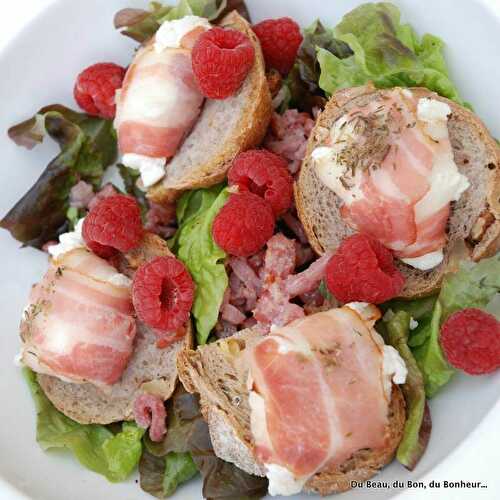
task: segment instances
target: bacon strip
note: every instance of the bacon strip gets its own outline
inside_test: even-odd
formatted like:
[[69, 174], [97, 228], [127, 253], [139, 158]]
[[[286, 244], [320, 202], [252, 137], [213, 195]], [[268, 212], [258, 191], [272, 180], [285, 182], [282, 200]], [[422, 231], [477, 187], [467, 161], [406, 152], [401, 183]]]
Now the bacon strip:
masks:
[[[468, 187], [467, 179], [460, 175], [456, 167], [445, 121], [432, 122], [432, 131], [427, 123], [417, 111], [420, 101], [410, 93], [396, 89], [385, 94], [383, 99], [379, 99], [361, 107], [352, 109], [345, 117], [345, 122], [351, 126], [358, 119], [360, 126], [377, 116], [385, 116], [388, 149], [384, 156], [372, 165], [366, 165], [363, 171], [360, 166], [349, 182], [344, 178], [343, 188], [336, 186], [335, 191], [345, 200], [341, 209], [341, 215], [352, 228], [372, 236], [401, 258], [415, 258], [440, 250], [446, 245], [446, 227], [450, 212], [450, 203]], [[362, 147], [367, 139], [363, 135], [354, 146]], [[372, 132], [383, 126], [371, 124], [367, 132]], [[323, 175], [329, 175], [323, 167], [319, 167]], [[334, 148], [340, 144], [335, 141]], [[434, 101], [439, 106], [444, 104]], [[339, 125], [337, 132], [343, 128]]]
[[257, 457], [269, 470], [273, 465], [285, 468], [297, 483], [297, 493], [308, 479], [327, 464], [339, 464], [350, 458], [355, 452], [363, 448], [378, 449], [385, 445], [389, 402], [385, 387], [385, 377], [383, 373], [383, 343], [369, 321], [365, 321], [358, 313], [346, 306], [342, 308], [314, 314], [293, 322], [287, 326], [275, 329], [255, 346], [249, 355], [250, 371], [249, 379], [252, 433], [254, 437]]
[[116, 270], [104, 260], [83, 249], [77, 249], [62, 255], [58, 260], [52, 261], [48, 271], [40, 283], [33, 287], [30, 298], [30, 302], [21, 325], [21, 334], [23, 341], [22, 355], [24, 363], [35, 371], [52, 375], [74, 382], [90, 382], [99, 385], [111, 385], [119, 380], [133, 351], [133, 343], [136, 331], [129, 286], [115, 286], [108, 281], [116, 274]]
[[126, 74], [122, 89], [117, 93], [116, 100], [117, 108], [115, 124], [118, 134], [119, 149], [122, 154], [130, 153], [161, 158], [169, 158], [174, 155], [184, 137], [190, 130], [200, 113], [203, 97], [196, 84], [192, 70], [190, 50], [185, 48], [167, 48], [159, 53], [155, 51], [153, 41], [138, 51]]

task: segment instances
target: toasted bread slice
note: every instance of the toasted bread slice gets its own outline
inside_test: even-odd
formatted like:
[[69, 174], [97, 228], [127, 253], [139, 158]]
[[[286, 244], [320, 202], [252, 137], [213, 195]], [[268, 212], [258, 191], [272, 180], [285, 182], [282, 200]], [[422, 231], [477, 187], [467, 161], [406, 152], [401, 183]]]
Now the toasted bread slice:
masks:
[[[448, 242], [442, 264], [429, 271], [420, 271], [398, 261], [398, 266], [407, 280], [401, 297], [414, 298], [429, 295], [439, 288], [455, 244], [467, 240], [473, 261], [497, 253], [500, 243], [500, 149], [484, 125], [473, 113], [451, 101], [423, 88], [412, 88], [412, 92], [418, 97], [430, 97], [447, 103], [453, 111], [447, 124], [456, 163], [460, 171], [469, 179], [471, 186], [454, 205], [448, 226]], [[339, 211], [341, 202], [335, 193], [322, 183], [316, 173], [311, 157], [313, 149], [322, 145], [335, 121], [354, 106], [363, 105], [387, 90], [377, 90], [371, 85], [341, 90], [332, 96], [325, 109], [318, 118], [309, 140], [306, 154], [295, 189], [295, 197], [298, 213], [306, 231], [309, 241], [316, 252], [322, 254], [328, 249], [336, 249], [342, 240], [354, 232], [343, 220]]]
[[[174, 391], [177, 380], [176, 358], [178, 353], [192, 346], [192, 333], [189, 321], [185, 338], [164, 349], [157, 349], [155, 333], [141, 321], [137, 321], [137, 330], [133, 355], [121, 379], [105, 391], [89, 383], [81, 384], [69, 383], [52, 376], [39, 374], [38, 381], [42, 389], [57, 409], [72, 419], [83, 424], [97, 423], [108, 424], [116, 421], [133, 420], [133, 402], [138, 394], [145, 391], [158, 395], [166, 401]], [[153, 234], [147, 232], [140, 247], [122, 257], [119, 267], [124, 274], [132, 275], [135, 269], [143, 263], [157, 256], [166, 256], [171, 255], [165, 241]]]
[[262, 142], [270, 121], [272, 110], [271, 96], [266, 78], [265, 65], [259, 42], [247, 21], [234, 10], [221, 21], [220, 26], [238, 30], [247, 35], [255, 48], [255, 62], [240, 90], [234, 96], [221, 100], [213, 100], [207, 99], [198, 121], [176, 154], [167, 165], [165, 177], [148, 191], [148, 198], [155, 202], [164, 204], [175, 200], [186, 190], [210, 186], [223, 181], [231, 162], [238, 153], [256, 146]]
[[[211, 438], [216, 455], [225, 460], [233, 463], [246, 472], [264, 477], [263, 467], [255, 460], [253, 452], [254, 445], [250, 425], [250, 410], [246, 384], [248, 372], [243, 370], [234, 362], [235, 358], [242, 350], [255, 344], [262, 337], [258, 329], [247, 329], [230, 338], [221, 340], [199, 348], [195, 351], [187, 350], [178, 355], [178, 368], [180, 380], [189, 392], [200, 394], [201, 405], [203, 414], [208, 423]], [[340, 466], [329, 466], [314, 475], [306, 484], [304, 490], [325, 495], [350, 489], [352, 480], [363, 481], [375, 475], [379, 469], [391, 461], [402, 436], [405, 420], [405, 404], [400, 389], [394, 384], [390, 408], [389, 423], [387, 430], [387, 446], [382, 450], [360, 450]]]

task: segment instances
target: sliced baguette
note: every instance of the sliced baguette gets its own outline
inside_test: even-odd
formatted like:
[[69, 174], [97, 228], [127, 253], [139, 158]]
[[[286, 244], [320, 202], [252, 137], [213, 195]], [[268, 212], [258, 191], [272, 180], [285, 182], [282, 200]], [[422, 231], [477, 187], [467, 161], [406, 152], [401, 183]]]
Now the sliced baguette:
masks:
[[201, 114], [193, 129], [171, 161], [167, 164], [165, 177], [148, 191], [148, 198], [154, 202], [164, 204], [174, 201], [185, 190], [211, 186], [223, 180], [232, 161], [238, 153], [256, 146], [262, 142], [271, 118], [272, 110], [271, 96], [266, 78], [265, 65], [259, 43], [248, 22], [234, 10], [219, 23], [223, 27], [232, 28], [242, 32], [249, 37], [255, 49], [255, 62], [243, 85], [235, 95], [223, 100], [206, 100]]
[[[208, 423], [211, 438], [216, 455], [225, 460], [233, 463], [246, 472], [264, 477], [264, 468], [255, 460], [253, 452], [254, 445], [250, 427], [250, 411], [246, 382], [248, 373], [234, 360], [244, 349], [253, 346], [261, 337], [261, 333], [256, 329], [247, 329], [230, 338], [221, 340], [199, 348], [195, 351], [187, 350], [180, 353], [178, 357], [179, 378], [188, 392], [199, 393], [203, 415]], [[305, 485], [305, 491], [318, 493], [324, 495], [351, 489], [351, 480], [363, 481], [375, 475], [379, 469], [391, 461], [402, 436], [405, 419], [405, 402], [398, 386], [393, 386], [386, 446], [383, 450], [375, 450], [364, 449], [357, 452], [349, 459], [339, 466], [328, 466], [312, 477]]]
[[[475, 261], [498, 252], [500, 243], [500, 149], [484, 125], [473, 113], [451, 101], [423, 88], [412, 88], [412, 92], [418, 97], [430, 97], [447, 103], [452, 109], [448, 127], [456, 164], [461, 172], [468, 177], [471, 186], [454, 205], [448, 226], [448, 242], [443, 263], [434, 269], [426, 272], [420, 271], [398, 261], [398, 266], [406, 278], [406, 283], [402, 294], [403, 298], [415, 298], [431, 294], [439, 288], [455, 245], [466, 240], [470, 247], [471, 258]], [[342, 240], [354, 232], [343, 220], [339, 212], [340, 200], [331, 190], [322, 183], [316, 173], [311, 157], [313, 149], [323, 144], [334, 122], [352, 107], [368, 102], [387, 90], [376, 90], [371, 84], [367, 86], [341, 90], [332, 96], [325, 109], [318, 118], [309, 140], [306, 154], [295, 189], [295, 197], [298, 213], [306, 231], [309, 241], [316, 252], [323, 254], [326, 250], [338, 247]]]
[[[164, 349], [157, 349], [155, 333], [138, 319], [134, 351], [133, 355], [120, 381], [104, 391], [91, 384], [78, 384], [65, 382], [55, 377], [39, 374], [37, 378], [42, 389], [57, 409], [72, 419], [83, 424], [97, 423], [108, 424], [117, 421], [133, 419], [133, 403], [137, 395], [142, 392], [149, 392], [160, 396], [166, 401], [174, 391], [177, 380], [176, 358], [178, 353], [192, 346], [192, 333], [189, 321], [185, 338]], [[138, 266], [156, 256], [166, 256], [171, 255], [165, 241], [153, 234], [147, 232], [140, 247], [124, 256], [119, 264], [120, 271], [130, 276]]]

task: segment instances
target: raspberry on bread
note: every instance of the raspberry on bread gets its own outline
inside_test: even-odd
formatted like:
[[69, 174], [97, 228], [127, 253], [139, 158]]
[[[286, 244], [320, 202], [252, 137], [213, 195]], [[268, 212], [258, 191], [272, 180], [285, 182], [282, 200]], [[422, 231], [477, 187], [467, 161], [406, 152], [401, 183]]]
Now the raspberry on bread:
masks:
[[243, 33], [250, 39], [255, 51], [255, 61], [249, 73], [238, 92], [229, 98], [221, 100], [206, 100], [202, 112], [193, 128], [171, 161], [167, 164], [165, 177], [148, 191], [147, 197], [154, 202], [165, 204], [176, 199], [186, 190], [210, 186], [221, 182], [225, 177], [233, 159], [242, 151], [258, 146], [263, 140], [271, 118], [272, 110], [271, 98], [266, 77], [264, 61], [258, 40], [247, 21], [240, 16], [237, 12], [233, 11], [220, 22], [219, 27], [235, 29]]
[[255, 50], [249, 38], [240, 31], [229, 28], [215, 27], [199, 36], [192, 52], [192, 61], [193, 71], [200, 90], [205, 97], [213, 99], [226, 99], [237, 92], [246, 78], [255, 60]]
[[393, 298], [400, 293], [404, 285], [404, 278], [395, 265], [392, 253], [377, 241], [363, 234], [357, 234], [346, 239], [342, 242], [337, 251], [331, 258], [326, 269], [326, 283], [330, 292], [342, 303], [355, 302], [365, 302], [375, 304], [380, 304]]

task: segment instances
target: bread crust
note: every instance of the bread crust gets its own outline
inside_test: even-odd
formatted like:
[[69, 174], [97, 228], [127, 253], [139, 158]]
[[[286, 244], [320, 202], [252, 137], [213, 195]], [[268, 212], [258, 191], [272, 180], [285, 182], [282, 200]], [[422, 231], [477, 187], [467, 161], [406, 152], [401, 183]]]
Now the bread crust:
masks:
[[[486, 178], [481, 208], [476, 210], [476, 219], [461, 225], [459, 210], [452, 212], [453, 227], [451, 229], [443, 263], [435, 269], [425, 272], [416, 270], [398, 260], [397, 264], [407, 281], [400, 297], [410, 299], [431, 295], [436, 292], [439, 288], [456, 244], [466, 240], [470, 251], [470, 258], [475, 261], [494, 254], [500, 249], [500, 148], [479, 118], [470, 111], [452, 101], [424, 88], [412, 88], [411, 91], [418, 97], [429, 97], [447, 103], [453, 111], [449, 123], [450, 138], [459, 170], [475, 182], [480, 167], [486, 171], [480, 175]], [[339, 245], [343, 238], [355, 232], [344, 224], [339, 215], [333, 227], [319, 230], [321, 215], [318, 211], [319, 206], [327, 207], [332, 210], [338, 210], [340, 202], [335, 193], [327, 188], [317, 186], [321, 182], [315, 173], [311, 158], [312, 150], [322, 143], [333, 122], [344, 113], [344, 108], [359, 99], [366, 99], [373, 95], [388, 92], [384, 90], [377, 90], [371, 83], [365, 86], [341, 90], [334, 94], [317, 120], [309, 139], [306, 154], [294, 191], [297, 211], [311, 245], [316, 252], [321, 255], [327, 250], [334, 249]], [[466, 155], [480, 155], [475, 151], [464, 151], [460, 146], [467, 141], [460, 135], [464, 130], [474, 136], [474, 144], [481, 151], [482, 165], [473, 170]], [[482, 232], [475, 240], [472, 236], [475, 225], [480, 224], [482, 220], [488, 221]], [[467, 192], [461, 199], [467, 196]]]
[[[254, 444], [250, 429], [248, 395], [246, 387], [246, 372], [241, 372], [229, 361], [225, 362], [226, 351], [231, 352], [232, 348], [215, 351], [228, 342], [240, 343], [240, 350], [250, 346], [261, 338], [262, 333], [255, 329], [247, 329], [228, 339], [224, 339], [195, 350], [187, 350], [179, 354], [177, 361], [180, 380], [188, 392], [200, 394], [202, 412], [209, 425], [209, 430], [216, 455], [225, 460], [233, 463], [246, 472], [261, 476], [265, 475], [263, 467], [254, 458]], [[401, 440], [406, 419], [404, 398], [398, 386], [393, 385], [389, 414], [389, 423], [386, 429], [386, 444], [382, 450], [360, 450], [341, 465], [326, 467], [315, 475], [306, 483], [304, 490], [326, 495], [351, 489], [351, 480], [363, 481], [373, 476], [385, 465], [391, 461]], [[208, 366], [217, 356], [222, 357], [213, 367]], [[222, 385], [225, 379], [226, 386]], [[211, 372], [216, 367], [217, 371]]]
[[[89, 383], [79, 384], [65, 382], [53, 376], [38, 374], [37, 379], [43, 391], [56, 408], [70, 418], [82, 424], [105, 424], [125, 420], [133, 420], [133, 403], [137, 395], [145, 390], [153, 392], [166, 400], [173, 394], [177, 381], [176, 357], [178, 353], [192, 347], [193, 341], [191, 321], [187, 322], [185, 338], [162, 350], [156, 349], [156, 337], [153, 331], [137, 320], [137, 331], [133, 355], [121, 379], [105, 391]], [[165, 241], [158, 236], [151, 233], [146, 233], [140, 246], [122, 257], [118, 267], [121, 272], [130, 276], [141, 264], [157, 256], [168, 256], [172, 255]]]
[[221, 21], [220, 26], [239, 30], [249, 37], [255, 50], [255, 62], [243, 86], [250, 85], [252, 90], [245, 101], [241, 103], [241, 117], [235, 126], [230, 136], [218, 153], [183, 174], [181, 178], [170, 178], [169, 173], [169, 167], [167, 163], [167, 173], [163, 180], [148, 191], [147, 195], [150, 200], [157, 203], [166, 204], [173, 202], [186, 190], [208, 187], [218, 183], [224, 180], [230, 165], [235, 156], [242, 151], [258, 146], [262, 141], [266, 133], [272, 114], [272, 102], [265, 71], [265, 64], [259, 42], [248, 22], [234, 10]]

